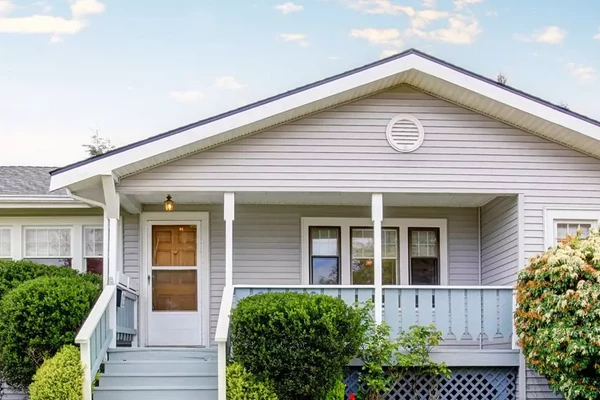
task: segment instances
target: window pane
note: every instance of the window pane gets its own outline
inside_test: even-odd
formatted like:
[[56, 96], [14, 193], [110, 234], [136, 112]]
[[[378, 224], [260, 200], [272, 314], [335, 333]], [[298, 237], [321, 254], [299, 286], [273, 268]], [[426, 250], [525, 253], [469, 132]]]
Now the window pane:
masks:
[[86, 261], [86, 271], [89, 273], [94, 273], [100, 275], [104, 274], [103, 273], [103, 259], [101, 258], [87, 258]]
[[397, 277], [397, 264], [395, 259], [383, 259], [383, 285], [395, 285], [397, 282], [396, 275]]
[[152, 273], [152, 299], [153, 311], [197, 311], [197, 270], [154, 270]]
[[585, 238], [589, 236], [589, 232], [592, 227], [592, 223], [583, 221], [581, 222], [564, 222], [556, 223], [556, 241], [561, 242], [565, 240], [569, 236], [576, 236], [579, 231], [580, 237]]
[[438, 230], [411, 229], [411, 257], [438, 257]]
[[71, 267], [73, 261], [69, 258], [29, 258], [29, 260], [40, 264], [49, 265]]
[[84, 256], [87, 257], [94, 257], [94, 258], [103, 256], [103, 228], [88, 228], [90, 227], [84, 229]]
[[439, 285], [439, 275], [438, 260], [433, 258], [419, 258], [415, 259], [411, 259], [411, 285]]
[[339, 256], [339, 228], [329, 228], [313, 227], [310, 229], [311, 243], [311, 248], [312, 256]]
[[0, 258], [4, 258], [12, 256], [11, 255], [11, 230], [8, 228], [4, 228], [0, 229]]
[[351, 235], [352, 257], [364, 258], [373, 257], [374, 255], [374, 246], [373, 229], [352, 229]]
[[352, 263], [352, 284], [374, 284], [374, 264], [373, 259], [359, 259], [353, 258]]
[[312, 257], [312, 284], [339, 284], [339, 257]]

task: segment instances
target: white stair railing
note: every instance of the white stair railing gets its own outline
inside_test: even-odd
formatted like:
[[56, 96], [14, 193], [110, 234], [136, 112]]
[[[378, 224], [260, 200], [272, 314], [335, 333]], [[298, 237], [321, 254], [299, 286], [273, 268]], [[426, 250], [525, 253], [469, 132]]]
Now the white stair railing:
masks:
[[83, 380], [83, 400], [92, 400], [92, 386], [94, 378], [100, 367], [106, 355], [111, 342], [115, 334], [109, 325], [110, 312], [116, 312], [116, 285], [107, 285], [96, 302], [93, 308], [76, 337], [75, 342], [80, 345], [81, 360], [84, 369]]
[[229, 332], [230, 316], [233, 304], [234, 288], [233, 286], [227, 286], [224, 288], [218, 321], [215, 336], [215, 340], [218, 346], [218, 400], [226, 400], [226, 378], [227, 356], [227, 344], [229, 337]]

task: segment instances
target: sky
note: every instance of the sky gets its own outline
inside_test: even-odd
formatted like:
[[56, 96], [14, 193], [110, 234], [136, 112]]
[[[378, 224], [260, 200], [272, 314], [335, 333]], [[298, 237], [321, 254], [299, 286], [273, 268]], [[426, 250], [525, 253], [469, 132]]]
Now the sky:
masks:
[[600, 120], [600, 0], [163, 0], [161, 0], [0, 0], [0, 165], [30, 165], [61, 166], [87, 157], [83, 146], [96, 131], [118, 147], [385, 57], [412, 47], [491, 78], [504, 73], [509, 85]]

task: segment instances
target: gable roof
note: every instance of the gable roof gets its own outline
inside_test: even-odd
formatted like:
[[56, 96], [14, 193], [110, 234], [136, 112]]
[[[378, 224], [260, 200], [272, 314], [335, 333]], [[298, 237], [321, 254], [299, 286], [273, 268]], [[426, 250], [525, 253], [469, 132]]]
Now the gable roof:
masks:
[[600, 121], [587, 117], [426, 54], [413, 48], [399, 54], [227, 112], [121, 147], [105, 154], [52, 171], [51, 188], [60, 188], [75, 184], [103, 173], [112, 172], [118, 177], [127, 176], [190, 154], [344, 103], [374, 94], [401, 84], [405, 84], [430, 94], [593, 156], [600, 158]]
[[57, 169], [53, 167], [22, 166], [0, 166], [0, 196], [20, 196], [25, 197], [29, 196], [44, 197], [62, 197], [69, 198], [65, 189], [57, 190], [53, 192], [49, 192], [50, 182], [50, 171]]

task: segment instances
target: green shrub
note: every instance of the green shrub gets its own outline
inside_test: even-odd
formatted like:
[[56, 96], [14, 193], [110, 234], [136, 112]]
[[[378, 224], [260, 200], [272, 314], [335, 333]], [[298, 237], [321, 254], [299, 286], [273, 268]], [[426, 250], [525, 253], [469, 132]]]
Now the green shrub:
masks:
[[357, 353], [365, 328], [363, 317], [364, 310], [348, 306], [340, 299], [324, 295], [318, 295], [291, 293], [269, 293], [249, 297], [242, 300], [233, 311], [231, 321], [231, 334], [234, 358], [250, 372], [273, 383], [280, 400], [311, 400], [321, 398], [332, 389], [347, 364]]
[[227, 400], [278, 400], [273, 388], [273, 385], [265, 381], [261, 381], [248, 371], [239, 363], [233, 363], [227, 366]]
[[0, 299], [9, 291], [24, 282], [33, 279], [44, 276], [71, 277], [80, 275], [85, 279], [100, 285], [102, 284], [102, 277], [95, 274], [80, 274], [75, 270], [69, 267], [53, 266], [45, 265], [26, 260], [20, 260], [16, 261], [10, 260], [0, 260]]
[[336, 380], [334, 385], [332, 389], [327, 393], [323, 400], [345, 400], [345, 394], [346, 386], [343, 382], [342, 380]]
[[29, 389], [30, 400], [82, 400], [83, 378], [83, 367], [80, 360], [80, 353], [78, 348], [72, 345], [66, 345], [53, 357], [46, 360], [34, 375], [32, 384]]
[[72, 344], [78, 330], [87, 317], [101, 290], [100, 285], [95, 284], [80, 276], [66, 277], [42, 277], [24, 283], [7, 293], [0, 302], [0, 373], [8, 384], [22, 390], [29, 386], [36, 370], [46, 359], [52, 357], [63, 345]]
[[531, 259], [529, 265], [519, 273], [517, 287], [517, 309], [515, 313], [515, 327], [528, 366], [547, 378], [552, 388], [562, 394], [565, 399], [570, 400], [598, 399], [600, 391], [600, 237], [599, 231], [593, 231], [588, 238], [570, 237], [558, 246], [549, 249], [541, 255]]

